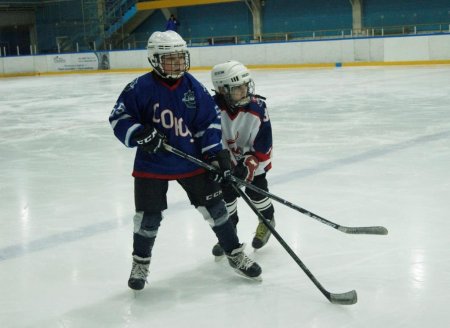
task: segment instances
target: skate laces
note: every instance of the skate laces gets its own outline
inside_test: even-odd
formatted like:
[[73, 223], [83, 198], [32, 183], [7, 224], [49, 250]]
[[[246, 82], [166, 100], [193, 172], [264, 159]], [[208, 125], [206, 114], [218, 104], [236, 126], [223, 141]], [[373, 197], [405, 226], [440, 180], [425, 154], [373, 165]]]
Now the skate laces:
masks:
[[237, 255], [239, 262], [237, 263], [236, 264], [238, 268], [242, 269], [246, 269], [250, 268], [253, 264], [254, 263], [245, 253], [241, 252], [241, 253]]
[[263, 240], [268, 232], [268, 228], [263, 224], [265, 223], [259, 223], [257, 227], [255, 237], [261, 240]]
[[230, 257], [233, 262], [236, 266], [236, 268], [241, 269], [248, 269], [254, 264], [253, 260], [251, 260], [241, 249], [241, 251], [234, 255], [231, 255]]
[[132, 266], [131, 277], [135, 279], [139, 279], [144, 280], [146, 281], [149, 272], [149, 264], [143, 264], [133, 261]]

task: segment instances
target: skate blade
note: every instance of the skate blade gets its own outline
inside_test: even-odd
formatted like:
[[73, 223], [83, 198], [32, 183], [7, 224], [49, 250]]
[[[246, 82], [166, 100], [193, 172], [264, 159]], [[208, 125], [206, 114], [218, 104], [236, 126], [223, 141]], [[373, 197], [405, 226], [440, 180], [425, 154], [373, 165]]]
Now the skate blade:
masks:
[[258, 282], [262, 282], [262, 276], [260, 275], [256, 277], [251, 277], [247, 276], [238, 270], [234, 270], [238, 275], [247, 279], [248, 280]]
[[226, 257], [224, 256], [226, 255], [222, 255], [220, 256], [215, 256], [215, 262], [219, 262]]
[[142, 294], [144, 289], [140, 290], [132, 290], [135, 300], [136, 299]]

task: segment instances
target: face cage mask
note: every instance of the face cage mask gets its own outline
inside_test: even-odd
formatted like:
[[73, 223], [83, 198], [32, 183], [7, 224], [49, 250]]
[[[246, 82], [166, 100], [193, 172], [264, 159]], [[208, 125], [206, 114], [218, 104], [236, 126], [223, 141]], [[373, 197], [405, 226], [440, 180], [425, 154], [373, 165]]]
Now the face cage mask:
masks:
[[[158, 74], [163, 78], [172, 79], [176, 79], [180, 78], [183, 74], [189, 70], [190, 66], [190, 53], [187, 51], [183, 51], [181, 52], [175, 52], [163, 54], [155, 54], [154, 59], [150, 62], [152, 66]], [[184, 54], [184, 67], [179, 69], [180, 64], [174, 64], [173, 61], [171, 65], [172, 67], [171, 74], [166, 73], [163, 66], [163, 60], [169, 60], [162, 57], [169, 56], [177, 56], [181, 54]], [[175, 57], [172, 61], [177, 60]]]
[[[238, 107], [242, 107], [247, 105], [250, 101], [250, 97], [254, 94], [255, 89], [255, 85], [253, 80], [249, 80], [251, 81], [242, 84], [238, 86], [224, 86], [224, 93], [223, 95], [226, 102], [230, 109], [234, 109]], [[241, 87], [243, 85], [247, 85], [247, 92], [245, 96], [238, 100], [233, 100], [232, 94], [234, 90], [232, 89]]]

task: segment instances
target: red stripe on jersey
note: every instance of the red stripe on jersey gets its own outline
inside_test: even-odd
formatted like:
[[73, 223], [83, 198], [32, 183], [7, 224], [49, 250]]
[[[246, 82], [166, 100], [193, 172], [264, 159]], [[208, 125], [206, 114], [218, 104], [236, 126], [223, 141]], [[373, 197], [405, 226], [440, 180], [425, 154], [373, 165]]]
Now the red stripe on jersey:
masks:
[[271, 149], [270, 149], [268, 153], [254, 152], [252, 152], [257, 158], [260, 162], [266, 161], [270, 159]]

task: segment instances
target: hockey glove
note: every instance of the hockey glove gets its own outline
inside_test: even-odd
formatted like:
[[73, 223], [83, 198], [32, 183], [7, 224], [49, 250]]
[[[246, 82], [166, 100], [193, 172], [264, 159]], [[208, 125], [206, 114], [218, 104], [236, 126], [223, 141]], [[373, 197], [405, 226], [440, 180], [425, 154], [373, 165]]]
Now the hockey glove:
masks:
[[231, 173], [231, 160], [230, 155], [228, 150], [223, 149], [216, 154], [211, 160], [212, 165], [218, 168], [218, 171], [212, 172], [214, 171], [209, 171], [209, 178], [217, 183], [228, 184], [230, 183]]
[[156, 153], [162, 148], [164, 140], [164, 135], [157, 131], [154, 127], [146, 126], [143, 130], [139, 132], [133, 137], [136, 142], [138, 147], [144, 151], [151, 153]]
[[255, 172], [259, 165], [259, 160], [253, 155], [249, 154], [247, 155], [246, 155], [241, 159], [233, 170], [233, 175], [234, 175], [238, 178], [245, 180], [248, 182], [252, 182], [253, 181]]

